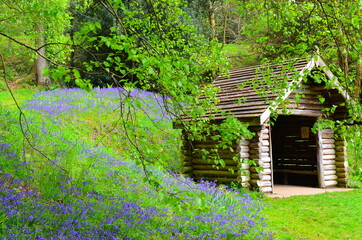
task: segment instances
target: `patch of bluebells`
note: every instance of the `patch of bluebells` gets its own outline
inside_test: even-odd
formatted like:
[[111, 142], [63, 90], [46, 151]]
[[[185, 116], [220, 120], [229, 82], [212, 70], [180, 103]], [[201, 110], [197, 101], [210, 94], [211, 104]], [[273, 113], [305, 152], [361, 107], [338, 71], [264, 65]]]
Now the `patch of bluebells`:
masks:
[[[94, 166], [84, 172], [82, 178], [76, 181], [70, 177], [58, 176], [56, 193], [61, 196], [46, 197], [34, 187], [30, 187], [26, 180], [20, 180], [8, 174], [2, 173], [0, 180], [0, 216], [4, 218], [3, 226], [0, 230], [0, 235], [6, 239], [145, 239], [149, 238], [160, 239], [242, 239], [246, 237], [258, 239], [268, 238], [267, 234], [263, 232], [265, 221], [260, 214], [261, 204], [253, 200], [246, 194], [241, 194], [235, 190], [218, 187], [214, 182], [201, 181], [196, 184], [191, 179], [169, 172], [153, 169], [152, 173], [162, 185], [165, 191], [161, 198], [160, 191], [143, 182], [143, 170], [133, 162], [126, 162], [119, 156], [110, 154], [97, 147], [91, 147], [84, 145], [83, 150], [77, 155], [78, 159], [92, 158], [96, 159]], [[83, 90], [75, 89], [63, 89], [38, 93], [35, 100], [28, 102], [27, 109], [61, 119], [64, 114], [71, 115], [80, 109], [96, 109], [104, 112], [114, 108], [119, 104], [119, 97], [123, 90], [117, 89], [99, 89], [94, 91], [97, 100], [93, 101], [80, 100], [89, 98], [89, 93]], [[134, 90], [128, 94], [133, 97], [142, 99], [161, 97], [148, 92], [142, 92]], [[8, 144], [0, 143], [1, 155], [18, 159], [16, 155], [12, 155]], [[91, 170], [105, 166], [107, 167], [106, 175], [99, 176]], [[58, 158], [62, 159], [67, 151], [61, 148], [55, 151]], [[54, 98], [56, 94], [59, 99], [48, 102], [40, 99]], [[71, 147], [73, 143], [68, 140], [64, 139], [64, 143]], [[47, 134], [47, 128], [42, 124], [41, 130]], [[100, 188], [109, 188], [109, 192]], [[161, 98], [156, 101], [161, 103]]]
[[47, 115], [50, 117], [56, 118], [64, 114], [70, 115], [78, 113], [80, 111], [98, 111], [98, 113], [102, 113], [105, 111], [113, 111], [119, 108], [122, 100], [127, 97], [132, 100], [141, 101], [142, 105], [142, 109], [138, 108], [134, 108], [149, 114], [156, 121], [170, 120], [170, 118], [166, 111], [164, 105], [168, 98], [148, 91], [142, 91], [135, 89], [128, 91], [122, 88], [102, 88], [98, 89], [94, 89], [91, 93], [85, 90], [79, 89], [61, 89], [38, 92], [33, 98], [25, 104], [24, 109]]

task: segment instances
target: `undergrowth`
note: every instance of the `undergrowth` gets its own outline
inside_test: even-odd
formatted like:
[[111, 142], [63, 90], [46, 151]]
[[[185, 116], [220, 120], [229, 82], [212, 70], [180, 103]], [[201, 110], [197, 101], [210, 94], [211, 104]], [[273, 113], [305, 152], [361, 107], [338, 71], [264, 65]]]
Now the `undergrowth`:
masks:
[[[149, 92], [132, 91], [127, 93], [132, 108], [126, 109], [120, 104], [125, 89], [96, 89], [90, 93], [79, 89], [67, 89], [39, 92], [22, 106], [23, 116], [15, 109], [0, 106], [0, 125], [0, 196], [2, 204], [0, 210], [0, 236], [4, 239], [254, 239], [269, 238], [265, 225], [265, 220], [260, 212], [262, 204], [245, 193], [202, 181], [196, 184], [191, 180], [177, 173], [180, 167], [179, 142], [179, 130], [173, 130], [171, 118], [164, 110], [165, 99]], [[134, 147], [142, 149], [136, 152]]]

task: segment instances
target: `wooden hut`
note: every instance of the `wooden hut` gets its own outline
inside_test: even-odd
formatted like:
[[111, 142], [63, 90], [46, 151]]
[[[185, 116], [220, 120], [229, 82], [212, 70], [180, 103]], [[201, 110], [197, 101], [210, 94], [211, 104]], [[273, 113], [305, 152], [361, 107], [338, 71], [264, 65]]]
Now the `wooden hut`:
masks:
[[[216, 180], [221, 183], [239, 182], [245, 187], [257, 188], [263, 193], [272, 193], [274, 184], [286, 184], [310, 186], [324, 188], [334, 186], [345, 187], [347, 179], [346, 141], [337, 135], [330, 127], [318, 127], [317, 131], [311, 131], [317, 120], [325, 118], [335, 120], [347, 119], [348, 111], [344, 104], [349, 98], [339, 85], [335, 77], [320, 58], [309, 60], [294, 60], [294, 64], [283, 64], [264, 66], [245, 67], [231, 70], [228, 77], [220, 77], [213, 83], [221, 89], [218, 95], [220, 102], [217, 107], [232, 115], [239, 120], [249, 124], [249, 129], [256, 134], [250, 139], [241, 139], [233, 146], [237, 153], [238, 161], [232, 160], [235, 155], [232, 151], [222, 150], [220, 153], [225, 163], [224, 167], [215, 168], [213, 161], [202, 158], [195, 149], [211, 149], [217, 143], [210, 139], [203, 141], [190, 141], [184, 132], [183, 137], [183, 173], [195, 179]], [[329, 83], [327, 88], [325, 82], [316, 82], [315, 78], [309, 77], [313, 74], [318, 74], [326, 77]], [[271, 90], [268, 84], [273, 84], [280, 81], [279, 91]], [[215, 121], [220, 121], [226, 118], [224, 114], [215, 115]], [[279, 115], [275, 121], [271, 116], [275, 111]], [[326, 108], [333, 109], [330, 113], [325, 113]], [[255, 165], [247, 164], [250, 159]]]

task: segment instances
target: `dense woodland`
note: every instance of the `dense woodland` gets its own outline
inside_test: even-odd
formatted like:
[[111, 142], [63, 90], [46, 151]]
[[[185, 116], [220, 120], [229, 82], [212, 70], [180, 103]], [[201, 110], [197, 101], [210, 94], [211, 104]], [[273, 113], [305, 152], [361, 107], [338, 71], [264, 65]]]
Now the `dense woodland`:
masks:
[[[348, 103], [350, 118], [344, 121], [327, 123], [349, 140], [351, 186], [360, 187], [362, 183], [362, 139], [360, 127], [361, 120], [362, 56], [362, 8], [360, 0], [280, 0], [276, 1], [226, 0], [0, 0], [0, 51], [1, 71], [0, 91], [11, 94], [14, 105], [6, 105], [7, 99], [1, 95], [3, 103], [0, 107], [0, 161], [0, 198], [6, 203], [0, 213], [7, 217], [0, 225], [0, 237], [45, 239], [55, 235], [62, 239], [144, 239], [147, 235], [155, 238], [196, 239], [270, 238], [272, 233], [265, 231], [265, 220], [260, 214], [260, 204], [252, 200], [235, 185], [232, 192], [207, 181], [197, 185], [180, 174], [180, 132], [171, 126], [182, 125], [191, 140], [201, 140], [212, 133], [222, 149], [229, 148], [240, 136], [251, 138], [252, 134], [246, 125], [230, 117], [221, 124], [214, 124], [211, 110], [218, 102], [217, 95], [218, 89], [211, 84], [218, 75], [227, 75], [227, 69], [299, 58], [309, 59], [320, 55], [351, 98]], [[15, 97], [13, 90], [40, 91], [35, 94], [26, 92], [24, 99]], [[142, 225], [142, 232], [131, 231], [138, 224]], [[186, 116], [190, 121], [180, 121]], [[215, 161], [222, 165], [222, 158]], [[19, 216], [34, 216], [23, 219]]]

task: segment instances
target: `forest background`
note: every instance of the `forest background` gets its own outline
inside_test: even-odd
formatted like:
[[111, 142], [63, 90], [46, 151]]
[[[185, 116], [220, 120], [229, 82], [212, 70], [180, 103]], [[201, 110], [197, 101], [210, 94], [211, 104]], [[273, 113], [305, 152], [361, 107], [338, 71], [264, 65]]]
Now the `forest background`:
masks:
[[[177, 151], [164, 154], [160, 149], [168, 146], [154, 147], [158, 139], [150, 140], [140, 129], [150, 129], [151, 124], [157, 126], [161, 122], [150, 117], [141, 117], [138, 109], [145, 103], [142, 99], [132, 98], [134, 89], [155, 93], [162, 97], [157, 101], [168, 117], [177, 122], [179, 116], [185, 114], [196, 121], [181, 122], [190, 134], [190, 139], [201, 139], [205, 133], [219, 131], [220, 142], [226, 147], [241, 135], [247, 137], [251, 134], [244, 125], [229, 117], [221, 126], [212, 125], [212, 118], [200, 118], [217, 103], [216, 90], [209, 85], [219, 74], [226, 74], [229, 68], [295, 58], [310, 58], [320, 54], [352, 98], [349, 104], [351, 118], [345, 121], [333, 123], [334, 127], [344, 133], [349, 142], [350, 186], [361, 186], [362, 177], [361, 150], [362, 143], [360, 126], [347, 123], [361, 121], [360, 108], [362, 61], [361, 51], [362, 47], [361, 34], [361, 1], [338, 1], [310, 0], [300, 1], [286, 0], [257, 2], [253, 1], [217, 0], [161, 0], [157, 1], [147, 0], [126, 1], [110, 0], [42, 0], [16, 1], [0, 0], [1, 11], [0, 16], [0, 49], [4, 82], [0, 81], [0, 89], [6, 91], [10, 89], [36, 87], [42, 90], [79, 87], [90, 91], [95, 88], [120, 87], [126, 91], [119, 93], [119, 116], [122, 120], [116, 124], [103, 119], [103, 128], [111, 129], [122, 128], [122, 143], [116, 146], [120, 149], [132, 149], [130, 153], [142, 170], [146, 182], [156, 189], [162, 188], [162, 183], [151, 168], [155, 165], [177, 172], [177, 164], [171, 166], [170, 156]], [[25, 151], [44, 159], [46, 164], [68, 174], [73, 169], [68, 165], [58, 164], [34, 149], [41, 149], [42, 145], [34, 145], [30, 138], [31, 132], [23, 131], [24, 136], [17, 146], [25, 157]], [[20, 108], [20, 126], [26, 122]], [[1, 134], [11, 135], [6, 126]], [[152, 119], [151, 123], [142, 123], [145, 118]], [[116, 139], [105, 134], [104, 140]], [[167, 132], [163, 126], [159, 126], [163, 133]], [[179, 143], [174, 143], [176, 150]], [[39, 188], [40, 180], [35, 185]]]

